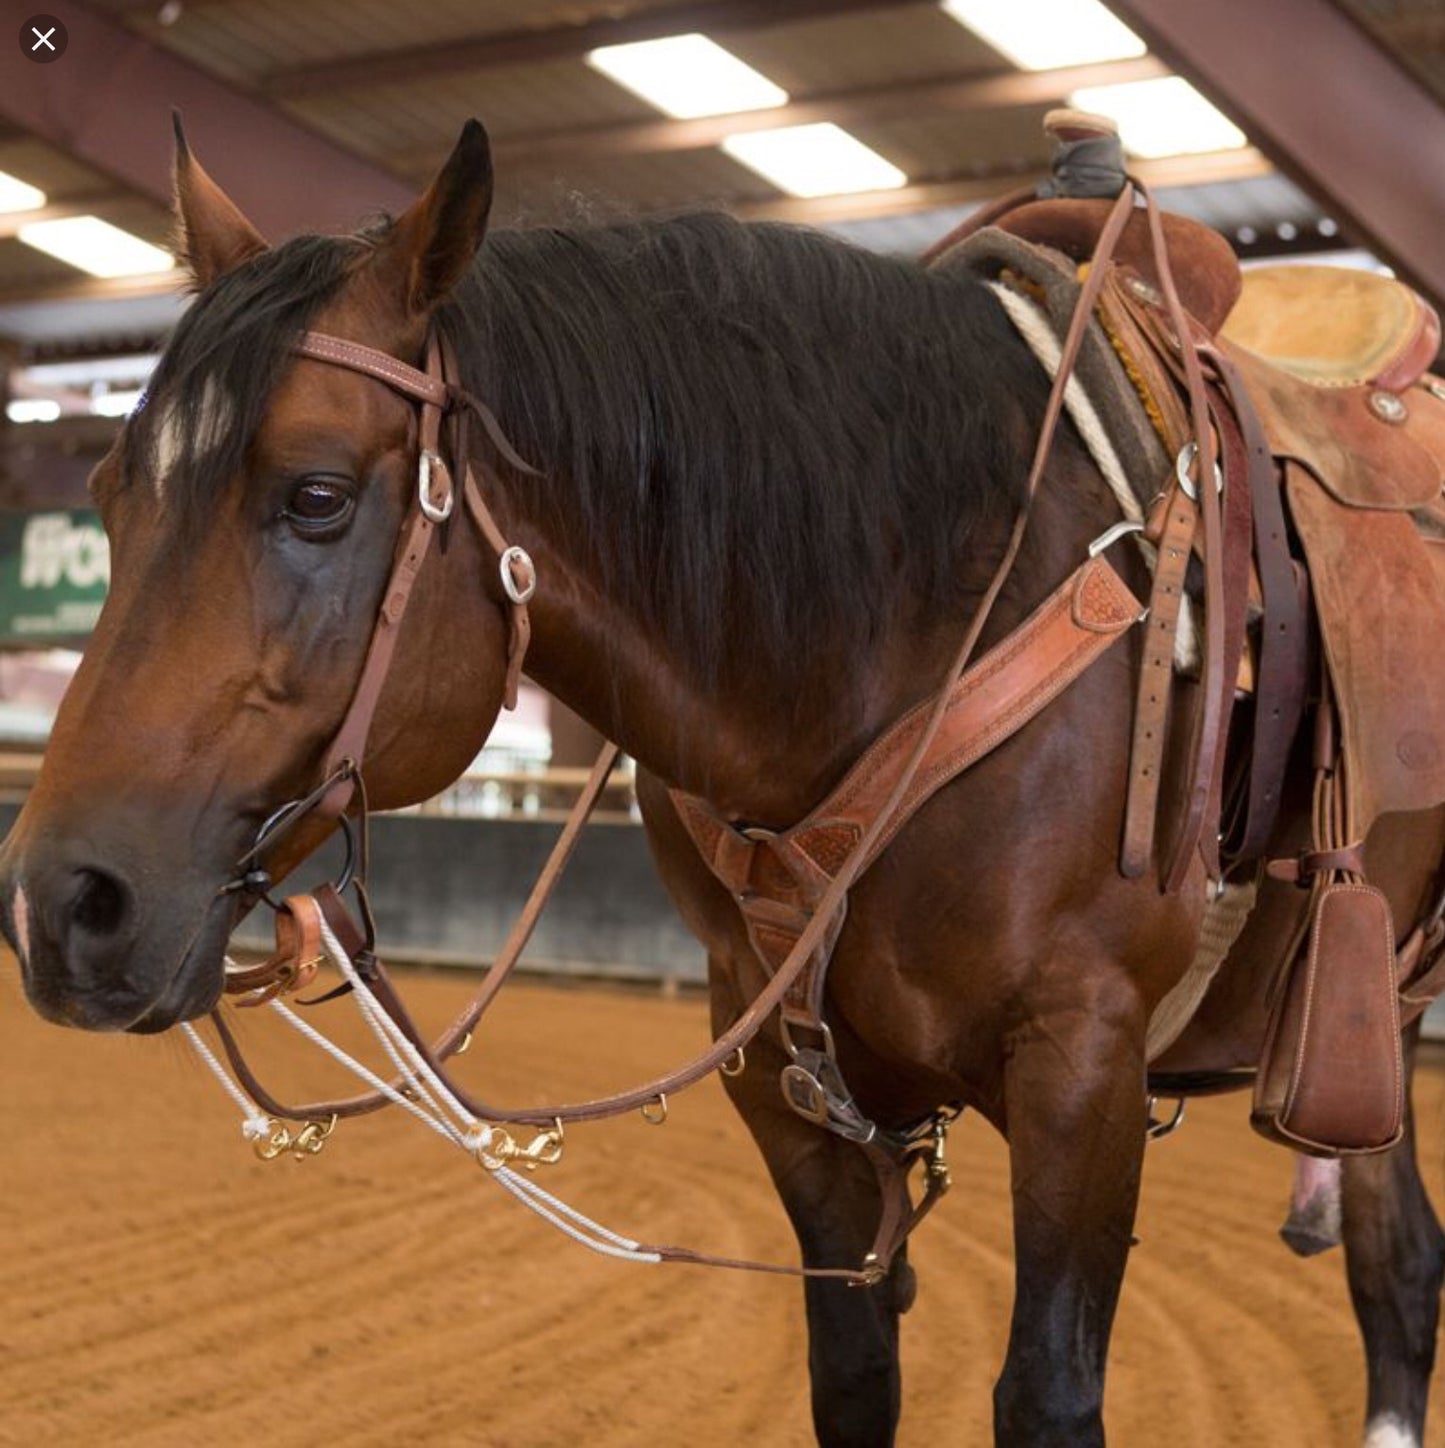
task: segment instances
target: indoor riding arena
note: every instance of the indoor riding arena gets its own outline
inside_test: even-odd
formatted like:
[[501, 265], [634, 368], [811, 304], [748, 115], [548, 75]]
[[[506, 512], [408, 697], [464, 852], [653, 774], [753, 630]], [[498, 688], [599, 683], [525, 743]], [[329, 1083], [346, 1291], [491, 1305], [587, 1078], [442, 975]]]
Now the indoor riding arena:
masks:
[[750, 1448], [1103, 1448], [1445, 1448], [1445, 1393], [1434, 1373], [1445, 1251], [1445, 248], [1445, 6], [1413, 0], [0, 0], [0, 1444], [24, 1448]]

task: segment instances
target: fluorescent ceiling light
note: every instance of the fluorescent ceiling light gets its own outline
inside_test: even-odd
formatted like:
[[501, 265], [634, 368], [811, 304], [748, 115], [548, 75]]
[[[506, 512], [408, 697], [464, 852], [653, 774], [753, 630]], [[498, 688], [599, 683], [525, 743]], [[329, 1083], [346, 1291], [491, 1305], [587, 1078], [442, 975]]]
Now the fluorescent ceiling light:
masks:
[[1021, 68], [1028, 70], [1044, 70], [1140, 56], [1146, 53], [1145, 44], [1097, 0], [944, 0], [944, 10]]
[[91, 399], [89, 410], [94, 415], [109, 417], [127, 417], [134, 409], [143, 395], [143, 389], [130, 390], [101, 393]]
[[1073, 108], [1105, 114], [1116, 121], [1124, 146], [1135, 156], [1150, 158], [1238, 149], [1248, 144], [1246, 135], [1181, 77], [1167, 77], [1113, 86], [1082, 88], [1068, 98]]
[[789, 101], [788, 93], [704, 35], [692, 33], [648, 41], [604, 47], [588, 53], [588, 64], [672, 117], [688, 118], [783, 106]]
[[907, 185], [907, 175], [843, 129], [829, 122], [731, 135], [721, 143], [724, 151], [793, 196], [808, 197], [892, 189]]
[[61, 408], [58, 402], [46, 399], [14, 399], [7, 403], [6, 414], [11, 422], [19, 424], [35, 422], [53, 422], [61, 416]]
[[22, 381], [35, 388], [62, 387], [87, 387], [99, 382], [143, 382], [148, 379], [159, 361], [158, 354], [145, 353], [113, 357], [76, 359], [59, 362], [33, 364], [18, 373]]
[[82, 216], [32, 223], [19, 227], [16, 234], [22, 242], [95, 276], [110, 277], [153, 274], [170, 270], [176, 264], [170, 254], [111, 224], [93, 216]]
[[44, 192], [5, 172], [0, 172], [0, 212], [8, 213], [35, 210], [46, 205], [47, 198]]

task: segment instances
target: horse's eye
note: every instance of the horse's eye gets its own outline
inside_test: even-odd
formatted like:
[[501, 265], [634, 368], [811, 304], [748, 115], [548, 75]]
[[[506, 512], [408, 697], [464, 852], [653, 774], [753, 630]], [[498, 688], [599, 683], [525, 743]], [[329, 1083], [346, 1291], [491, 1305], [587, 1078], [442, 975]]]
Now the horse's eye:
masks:
[[353, 489], [346, 481], [336, 478], [312, 476], [302, 480], [293, 489], [285, 509], [285, 516], [292, 526], [303, 532], [318, 533], [336, 528], [349, 517], [355, 502]]

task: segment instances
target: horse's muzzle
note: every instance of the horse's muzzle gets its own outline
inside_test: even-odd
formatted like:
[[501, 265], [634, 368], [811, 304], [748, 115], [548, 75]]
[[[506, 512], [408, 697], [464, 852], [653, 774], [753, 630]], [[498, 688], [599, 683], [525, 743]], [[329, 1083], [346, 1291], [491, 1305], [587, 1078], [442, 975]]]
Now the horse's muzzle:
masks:
[[219, 997], [223, 977], [220, 964], [231, 910], [222, 903], [202, 914], [197, 907], [145, 911], [133, 871], [79, 852], [44, 847], [18, 852], [11, 843], [0, 856], [0, 923], [19, 960], [26, 996], [39, 1014], [54, 1023], [91, 1030], [152, 1032], [208, 1011]]

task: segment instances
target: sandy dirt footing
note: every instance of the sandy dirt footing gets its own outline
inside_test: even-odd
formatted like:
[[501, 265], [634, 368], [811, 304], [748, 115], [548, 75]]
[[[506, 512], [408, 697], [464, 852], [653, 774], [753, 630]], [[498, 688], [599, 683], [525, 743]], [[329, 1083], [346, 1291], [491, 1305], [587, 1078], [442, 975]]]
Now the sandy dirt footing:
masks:
[[[43, 1026], [27, 1012], [8, 959], [0, 986], [0, 1444], [280, 1448], [484, 1445], [488, 1448], [720, 1448], [810, 1445], [800, 1290], [794, 1282], [681, 1267], [630, 1266], [593, 1257], [521, 1210], [461, 1154], [404, 1117], [346, 1123], [318, 1159], [260, 1163], [240, 1136], [237, 1112], [178, 1038], [94, 1038]], [[1115, 1448], [1329, 1448], [1360, 1443], [1364, 1370], [1338, 1253], [1298, 1262], [1276, 1238], [1289, 1193], [1290, 1157], [1249, 1133], [1243, 1096], [1196, 1103], [1179, 1135], [1151, 1147], [1136, 1249], [1114, 1339], [1106, 1415]], [[951, 1137], [956, 1189], [915, 1240], [919, 1302], [905, 1321], [903, 1445], [990, 1443], [990, 1389], [1001, 1362], [1012, 1290], [1005, 1151], [986, 1126], [966, 1119]], [[713, 1081], [680, 1098], [662, 1130], [633, 1118], [569, 1132], [566, 1161], [545, 1182], [569, 1201], [626, 1234], [729, 1254], [793, 1260], [792, 1236], [751, 1144]], [[466, 1079], [507, 1105], [592, 1094], [645, 1080], [698, 1050], [707, 1036], [702, 1002], [524, 984], [505, 996], [466, 1064]], [[299, 1095], [340, 1081], [274, 1021], [244, 1012], [243, 1030], [265, 1072]], [[1445, 1070], [1421, 1071], [1416, 1092], [1427, 1180], [1438, 1202], [1445, 1153]], [[423, 1019], [442, 1024], [469, 994], [467, 979], [420, 974], [404, 982]], [[1431, 1442], [1445, 1445], [1445, 1405], [1437, 1402]]]

